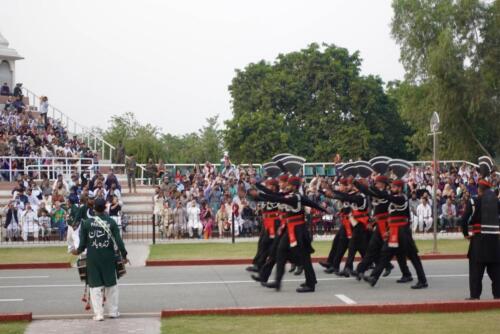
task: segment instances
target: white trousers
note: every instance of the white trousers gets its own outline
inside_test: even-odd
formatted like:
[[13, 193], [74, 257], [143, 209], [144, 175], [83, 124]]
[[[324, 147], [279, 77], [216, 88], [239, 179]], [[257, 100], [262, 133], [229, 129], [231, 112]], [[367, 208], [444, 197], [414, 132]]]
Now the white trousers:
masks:
[[[90, 292], [91, 302], [95, 317], [104, 317], [103, 297], [105, 293], [106, 298], [106, 303], [105, 303], [107, 311], [110, 316], [118, 316], [118, 304], [119, 298], [118, 287], [119, 286], [115, 285], [110, 287], [102, 287], [90, 288]], [[105, 290], [103, 295], [103, 288]]]
[[428, 232], [432, 226], [433, 224], [433, 218], [431, 217], [427, 218], [421, 217], [419, 217], [418, 222], [418, 227], [420, 231], [423, 231]]

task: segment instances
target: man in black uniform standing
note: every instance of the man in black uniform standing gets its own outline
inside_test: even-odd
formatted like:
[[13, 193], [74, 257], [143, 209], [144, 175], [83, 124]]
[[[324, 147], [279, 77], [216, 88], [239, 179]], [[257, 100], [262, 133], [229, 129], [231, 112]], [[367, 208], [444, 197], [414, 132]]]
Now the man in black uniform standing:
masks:
[[[470, 296], [467, 300], [476, 300], [480, 299], [482, 288], [482, 281], [485, 269], [492, 282], [492, 293], [495, 299], [500, 299], [500, 224], [499, 220], [500, 204], [488, 181], [485, 179], [479, 180], [478, 196], [470, 200], [462, 217], [462, 230], [464, 237], [470, 240], [468, 253], [469, 265], [469, 278]], [[469, 226], [472, 231], [472, 236], [469, 235]]]

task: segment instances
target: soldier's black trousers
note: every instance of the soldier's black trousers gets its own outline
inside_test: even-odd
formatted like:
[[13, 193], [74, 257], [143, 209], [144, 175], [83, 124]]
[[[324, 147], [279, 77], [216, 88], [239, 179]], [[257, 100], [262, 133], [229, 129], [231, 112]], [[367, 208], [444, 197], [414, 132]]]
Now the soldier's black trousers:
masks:
[[495, 298], [500, 298], [500, 263], [489, 263], [479, 262], [469, 259], [469, 276], [470, 298], [480, 298], [482, 291], [482, 280], [484, 275], [485, 269], [492, 282], [492, 293]]
[[[364, 273], [369, 267], [373, 263], [378, 264], [380, 261], [382, 247], [383, 249], [384, 242], [378, 230], [374, 230], [371, 235], [371, 237], [367, 248], [366, 253], [362, 260], [358, 265], [356, 269], [357, 273]], [[407, 265], [405, 255], [400, 251], [397, 252], [396, 256], [398, 264], [403, 276], [408, 277], [412, 276]], [[384, 269], [392, 267], [389, 261]]]
[[264, 265], [266, 261], [266, 260], [270, 254], [274, 238], [272, 240], [269, 236], [268, 232], [264, 229], [263, 230], [259, 238], [257, 252], [253, 260], [253, 265], [257, 267], [260, 270]]
[[427, 283], [427, 281], [420, 257], [418, 255], [418, 250], [411, 234], [411, 230], [405, 227], [399, 229], [398, 236], [399, 234], [399, 247], [395, 248], [389, 247], [387, 242], [384, 242], [381, 253], [381, 257], [379, 262], [374, 270], [372, 271], [371, 276], [377, 279], [379, 278], [385, 268], [392, 258], [400, 252], [406, 256], [411, 262], [416, 271], [419, 282], [423, 283]]
[[341, 261], [344, 255], [348, 248], [349, 240], [346, 234], [345, 228], [341, 225], [333, 240], [332, 245], [327, 261], [333, 268], [338, 270], [340, 266]]
[[348, 243], [348, 256], [344, 268], [348, 268], [352, 270], [355, 256], [358, 251], [363, 258], [366, 252], [367, 246], [369, 239], [369, 235], [367, 229], [359, 222], [352, 230], [352, 237]]
[[294, 263], [300, 263], [303, 267], [306, 281], [306, 285], [313, 288], [317, 282], [311, 259], [311, 252], [312, 248], [309, 233], [307, 230], [306, 223], [301, 225], [295, 226], [295, 234], [297, 242], [296, 246], [290, 248], [288, 232], [286, 229], [279, 242], [276, 257], [276, 282], [280, 285], [284, 274], [287, 259]]

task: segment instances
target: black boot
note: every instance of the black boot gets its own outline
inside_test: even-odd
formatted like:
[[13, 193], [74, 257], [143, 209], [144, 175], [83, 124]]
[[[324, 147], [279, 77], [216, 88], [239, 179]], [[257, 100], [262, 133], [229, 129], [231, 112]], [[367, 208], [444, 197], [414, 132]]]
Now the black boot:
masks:
[[294, 274], [296, 276], [298, 276], [302, 274], [304, 269], [303, 268], [302, 266], [297, 266], [296, 270]]
[[382, 276], [385, 277], [389, 276], [391, 273], [391, 272], [394, 268], [394, 267], [390, 262], [389, 265], [386, 267], [384, 272]]
[[307, 285], [303, 286], [302, 286], [296, 289], [296, 292], [300, 293], [304, 293], [313, 292], [315, 291], [315, 286], [311, 287]]
[[325, 261], [320, 261], [319, 264], [323, 267], [327, 269], [330, 268], [330, 263], [329, 263]]
[[247, 266], [246, 271], [253, 272], [259, 272], [259, 268], [258, 270], [257, 266], [253, 265], [248, 267]]
[[360, 272], [357, 272], [356, 279], [357, 281], [361, 281], [364, 277], [364, 273]]
[[339, 269], [337, 268], [330, 267], [324, 270], [324, 272], [328, 274], [333, 274], [331, 273], [337, 274], [339, 271]]
[[412, 289], [421, 289], [426, 288], [428, 287], [428, 283], [426, 282], [422, 282], [418, 281], [416, 285], [411, 286]]
[[251, 278], [257, 282], [262, 282], [262, 280], [259, 275], [253, 274], [252, 273]]
[[277, 290], [278, 291], [280, 291], [281, 287], [281, 284], [277, 282], [271, 282], [269, 283], [265, 283], [265, 286], [268, 288], [273, 288]]
[[397, 280], [397, 283], [405, 283], [413, 281], [413, 278], [410, 276], [402, 276], [401, 279]]
[[294, 272], [296, 270], [297, 266], [294, 264], [292, 264], [290, 269], [289, 272], [290, 273]]
[[363, 277], [364, 281], [365, 281], [370, 284], [370, 286], [374, 287], [376, 285], [377, 281], [378, 280], [374, 277], [370, 276], [365, 276]]

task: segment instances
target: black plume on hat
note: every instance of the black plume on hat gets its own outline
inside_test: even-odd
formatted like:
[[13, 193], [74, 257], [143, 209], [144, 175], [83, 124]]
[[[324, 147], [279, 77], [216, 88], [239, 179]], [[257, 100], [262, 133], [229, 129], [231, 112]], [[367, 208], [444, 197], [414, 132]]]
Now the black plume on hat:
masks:
[[282, 171], [280, 167], [274, 162], [267, 162], [269, 163], [265, 163], [262, 165], [263, 169], [267, 175], [268, 176], [272, 178], [274, 178], [278, 177], [281, 173]]
[[371, 176], [374, 172], [374, 170], [369, 162], [363, 161], [358, 161], [357, 164], [358, 175], [363, 178], [367, 178]]
[[389, 167], [388, 162], [392, 159], [386, 156], [377, 156], [379, 157], [375, 157], [368, 161], [375, 172], [376, 172], [382, 175], [386, 173]]
[[357, 163], [355, 162], [347, 162], [349, 163], [345, 163], [342, 167], [341, 172], [344, 177], [355, 177], [358, 173]]
[[399, 179], [400, 179], [408, 173], [412, 166], [412, 164], [405, 160], [399, 159], [392, 159], [391, 161], [390, 159], [388, 166], [397, 177]]
[[485, 178], [489, 177], [493, 169], [493, 162], [491, 158], [487, 156], [482, 156], [478, 158], [479, 170], [480, 173], [483, 178]]

